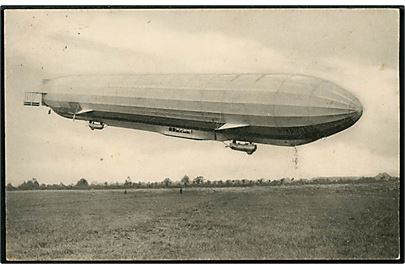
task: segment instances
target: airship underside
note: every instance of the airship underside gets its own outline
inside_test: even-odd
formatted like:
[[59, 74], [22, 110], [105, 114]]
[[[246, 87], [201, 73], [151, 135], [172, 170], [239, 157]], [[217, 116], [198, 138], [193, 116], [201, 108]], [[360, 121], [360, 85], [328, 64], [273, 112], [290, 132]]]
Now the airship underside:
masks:
[[[352, 126], [361, 116], [363, 110], [359, 100], [347, 91], [331, 82], [310, 76], [285, 74], [164, 74], [158, 75], [146, 74], [136, 75], [107, 75], [69, 76], [44, 81], [43, 88], [39, 91], [42, 104], [49, 107], [59, 115], [68, 118], [89, 121], [90, 129], [103, 129], [106, 125], [157, 132], [165, 135], [198, 140], [232, 141], [230, 148], [252, 154], [256, 149], [256, 143], [290, 146], [305, 144], [333, 134]], [[30, 105], [27, 99], [25, 105]]]

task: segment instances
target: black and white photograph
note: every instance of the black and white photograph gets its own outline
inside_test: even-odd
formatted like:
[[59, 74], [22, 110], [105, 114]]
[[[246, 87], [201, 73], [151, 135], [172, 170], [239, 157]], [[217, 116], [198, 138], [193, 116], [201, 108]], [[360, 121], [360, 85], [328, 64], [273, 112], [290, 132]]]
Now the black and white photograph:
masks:
[[400, 40], [402, 7], [185, 7], [21, 7], [3, 7], [3, 78], [4, 114], [5, 262], [201, 261], [341, 261], [401, 261], [400, 213]]

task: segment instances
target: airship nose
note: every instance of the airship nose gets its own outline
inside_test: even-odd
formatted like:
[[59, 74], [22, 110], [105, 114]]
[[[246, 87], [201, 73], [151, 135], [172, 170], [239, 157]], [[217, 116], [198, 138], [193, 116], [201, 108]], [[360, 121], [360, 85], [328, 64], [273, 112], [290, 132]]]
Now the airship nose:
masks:
[[361, 103], [357, 98], [353, 96], [352, 98], [352, 102], [350, 103], [349, 108], [353, 113], [352, 112], [352, 117], [351, 117], [354, 122], [355, 122], [358, 120], [359, 120], [363, 113], [363, 107]]
[[315, 127], [320, 137], [325, 137], [335, 133], [339, 132], [352, 126], [359, 120], [363, 113], [363, 107], [360, 101], [349, 91], [329, 81], [321, 81], [323, 82], [310, 92], [310, 98], [308, 99], [308, 122]]

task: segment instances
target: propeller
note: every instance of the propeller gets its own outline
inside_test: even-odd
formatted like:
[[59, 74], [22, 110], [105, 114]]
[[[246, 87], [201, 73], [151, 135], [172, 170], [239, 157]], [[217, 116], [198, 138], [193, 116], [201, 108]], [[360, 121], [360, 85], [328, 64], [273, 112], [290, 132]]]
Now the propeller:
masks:
[[227, 142], [222, 141], [223, 144], [225, 144], [225, 148], [229, 148], [230, 146], [230, 144], [225, 143]]

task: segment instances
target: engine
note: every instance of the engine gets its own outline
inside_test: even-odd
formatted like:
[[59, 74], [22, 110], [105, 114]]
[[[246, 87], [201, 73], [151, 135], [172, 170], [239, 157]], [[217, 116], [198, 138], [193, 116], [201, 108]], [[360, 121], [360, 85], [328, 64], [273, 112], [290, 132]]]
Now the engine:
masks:
[[249, 155], [253, 154], [257, 149], [257, 145], [254, 145], [256, 144], [245, 142], [247, 143], [241, 143], [237, 142], [234, 140], [227, 146], [229, 147], [233, 150], [245, 152]]
[[105, 124], [101, 122], [93, 121], [89, 121], [89, 124], [88, 125], [92, 131], [93, 130], [95, 129], [99, 130], [103, 129], [105, 126]]

